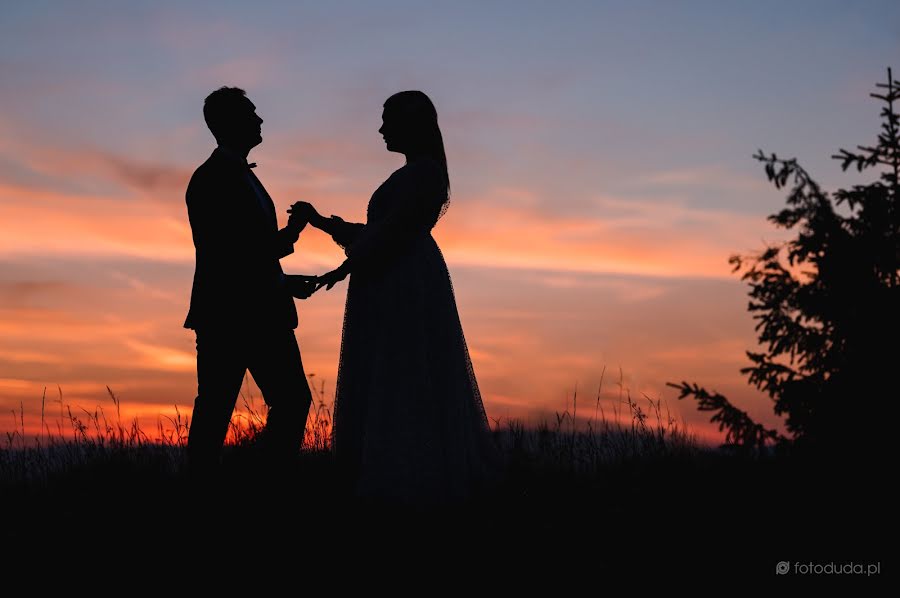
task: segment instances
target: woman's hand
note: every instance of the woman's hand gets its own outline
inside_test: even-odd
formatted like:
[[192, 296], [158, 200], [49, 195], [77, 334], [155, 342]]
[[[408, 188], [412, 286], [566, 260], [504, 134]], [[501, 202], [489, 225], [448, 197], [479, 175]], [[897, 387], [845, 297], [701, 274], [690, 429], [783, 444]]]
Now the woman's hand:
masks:
[[337, 282], [339, 282], [345, 278], [351, 273], [346, 261], [341, 266], [317, 278], [317, 282], [316, 291], [324, 286], [326, 287], [326, 291], [331, 289]]

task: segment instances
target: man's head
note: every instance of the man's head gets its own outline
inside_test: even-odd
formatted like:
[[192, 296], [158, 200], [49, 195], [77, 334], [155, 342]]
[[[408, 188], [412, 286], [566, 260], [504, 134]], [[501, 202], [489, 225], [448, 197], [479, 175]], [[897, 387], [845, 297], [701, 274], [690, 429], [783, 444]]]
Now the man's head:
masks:
[[237, 150], [248, 151], [262, 142], [261, 131], [261, 125], [263, 121], [256, 113], [254, 104], [247, 98], [245, 90], [235, 87], [222, 87], [211, 93], [205, 100], [203, 111], [205, 120], [210, 130], [220, 145], [227, 145]]

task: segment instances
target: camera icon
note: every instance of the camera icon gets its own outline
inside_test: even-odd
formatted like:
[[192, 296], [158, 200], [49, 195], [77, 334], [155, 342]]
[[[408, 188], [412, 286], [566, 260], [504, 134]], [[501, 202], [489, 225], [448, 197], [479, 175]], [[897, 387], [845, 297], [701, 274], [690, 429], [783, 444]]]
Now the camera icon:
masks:
[[777, 575], [784, 575], [789, 573], [790, 569], [790, 562], [786, 561], [779, 561], [776, 566], [775, 571]]

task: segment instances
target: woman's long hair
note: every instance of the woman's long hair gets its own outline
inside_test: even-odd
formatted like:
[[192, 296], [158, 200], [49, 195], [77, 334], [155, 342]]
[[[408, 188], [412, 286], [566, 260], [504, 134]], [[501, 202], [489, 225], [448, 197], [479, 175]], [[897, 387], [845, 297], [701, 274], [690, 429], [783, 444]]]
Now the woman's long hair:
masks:
[[384, 102], [384, 109], [394, 110], [406, 120], [406, 125], [411, 133], [416, 136], [416, 146], [433, 159], [441, 166], [446, 184], [446, 200], [441, 211], [441, 216], [446, 210], [450, 195], [450, 187], [446, 155], [441, 132], [438, 123], [436, 110], [431, 100], [425, 93], [415, 90], [397, 92]]

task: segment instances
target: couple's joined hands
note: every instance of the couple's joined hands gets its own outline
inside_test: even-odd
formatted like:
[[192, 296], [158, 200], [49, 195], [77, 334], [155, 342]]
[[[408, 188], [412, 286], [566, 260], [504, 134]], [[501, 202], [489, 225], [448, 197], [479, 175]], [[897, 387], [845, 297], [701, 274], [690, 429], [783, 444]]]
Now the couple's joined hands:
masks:
[[289, 217], [286, 229], [291, 231], [297, 238], [307, 224], [312, 223], [315, 227], [317, 220], [321, 217], [312, 205], [307, 202], [297, 202], [288, 209]]
[[318, 213], [314, 206], [308, 202], [302, 201], [294, 203], [288, 210], [289, 215], [288, 227], [292, 227], [302, 229], [308, 223], [314, 227], [329, 232], [329, 223], [343, 223], [344, 221], [340, 217], [333, 215], [328, 219]]
[[[299, 275], [286, 275], [288, 289], [291, 295], [300, 299], [306, 299], [323, 287], [329, 290], [338, 282], [346, 278], [350, 272], [345, 263], [337, 268], [321, 276]], [[289, 215], [288, 228], [299, 233], [308, 223], [317, 228], [322, 228], [322, 224], [326, 219], [319, 214], [312, 204], [302, 201], [294, 203], [288, 210]], [[332, 215], [332, 219], [340, 221], [339, 217]]]
[[291, 295], [299, 299], [305, 299], [309, 297], [318, 290], [318, 277], [306, 275], [294, 275], [286, 274], [285, 278], [288, 290]]
[[287, 210], [289, 214], [288, 227], [295, 228], [299, 227], [301, 230], [308, 222], [316, 227], [322, 217], [318, 213], [312, 204], [301, 201], [295, 203]]
[[343, 265], [321, 276], [309, 275], [285, 275], [288, 289], [292, 296], [301, 299], [305, 299], [309, 297], [319, 290], [324, 287], [329, 290], [338, 282], [344, 279], [349, 273], [346, 267]]

